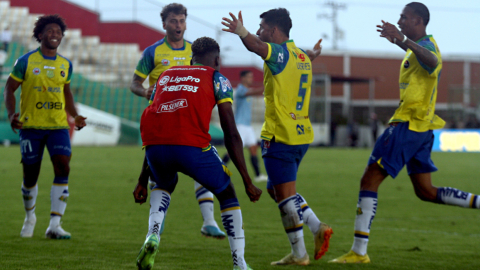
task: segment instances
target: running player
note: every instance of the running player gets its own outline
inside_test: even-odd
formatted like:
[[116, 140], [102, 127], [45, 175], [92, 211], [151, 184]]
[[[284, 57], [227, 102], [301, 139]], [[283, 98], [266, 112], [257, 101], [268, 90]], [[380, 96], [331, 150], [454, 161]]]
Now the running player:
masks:
[[432, 185], [431, 173], [438, 170], [431, 159], [431, 152], [434, 139], [432, 130], [442, 128], [446, 123], [434, 113], [439, 79], [442, 68], [441, 54], [433, 37], [426, 34], [426, 27], [429, 21], [429, 12], [426, 6], [416, 1], [405, 5], [398, 22], [401, 32], [392, 24], [382, 21], [382, 25], [377, 25], [380, 35], [407, 52], [401, 66], [399, 82], [400, 92], [400, 105], [389, 122], [389, 126], [377, 141], [368, 162], [367, 167], [361, 179], [359, 197], [355, 222], [354, 240], [352, 249], [346, 254], [329, 262], [336, 263], [369, 263], [370, 259], [367, 253], [367, 248], [371, 224], [375, 216], [378, 202], [377, 197], [378, 188], [387, 176], [396, 177], [405, 164], [416, 194], [422, 200], [442, 204], [456, 205], [461, 207], [480, 208], [480, 201], [477, 195], [448, 187], [436, 187]]
[[319, 220], [301, 195], [296, 192], [296, 180], [298, 168], [303, 157], [313, 139], [313, 130], [308, 116], [312, 77], [312, 70], [311, 61], [321, 53], [320, 39], [315, 45], [313, 50], [304, 51], [298, 48], [293, 41], [289, 39], [289, 34], [292, 24], [288, 11], [283, 8], [268, 10], [260, 15], [261, 21], [257, 36], [249, 33], [244, 27], [240, 11], [237, 18], [230, 12], [231, 19], [223, 18], [222, 24], [228, 28], [222, 30], [239, 35], [246, 48], [260, 56], [265, 60], [264, 69], [264, 92], [266, 108], [265, 119], [261, 134], [262, 142], [262, 154], [268, 177], [267, 188], [270, 195], [278, 204], [283, 225], [289, 239], [293, 251], [281, 260], [270, 263], [274, 265], [306, 265], [310, 263], [309, 256], [306, 251], [303, 235], [303, 223], [306, 223], [314, 236], [315, 244], [314, 259], [319, 259], [328, 249], [330, 236], [333, 232], [329, 226]]
[[[139, 96], [150, 99], [154, 85], [158, 78], [164, 71], [173, 66], [178, 66], [189, 65], [192, 57], [191, 43], [184, 39], [184, 33], [186, 29], [186, 24], [187, 10], [182, 4], [173, 3], [165, 6], [162, 10], [161, 16], [166, 35], [163, 39], [145, 49], [135, 71], [130, 88], [133, 93]], [[194, 186], [197, 200], [199, 205], [204, 222], [201, 231], [202, 235], [219, 239], [225, 239], [225, 233], [220, 230], [214, 218], [213, 201], [213, 194], [195, 181]], [[142, 85], [148, 76], [150, 88], [145, 89]]]
[[[138, 269], [152, 269], [160, 239], [159, 230], [163, 222], [171, 200], [171, 195], [178, 181], [178, 171], [188, 175], [213, 192], [219, 201], [224, 228], [227, 232], [233, 261], [234, 269], [250, 269], [244, 259], [245, 242], [241, 211], [230, 177], [231, 173], [222, 162], [214, 147], [210, 145], [211, 138], [208, 132], [212, 110], [217, 104], [221, 124], [225, 137], [225, 145], [242, 177], [248, 196], [253, 203], [258, 200], [262, 191], [253, 185], [247, 171], [244, 159], [241, 138], [236, 128], [232, 108], [232, 97], [233, 93], [229, 80], [218, 72], [220, 61], [219, 55], [220, 51], [218, 44], [212, 38], [204, 37], [196, 40], [192, 46], [193, 56], [192, 60], [193, 66], [173, 67], [163, 73], [155, 86], [153, 103], [145, 109], [141, 121], [141, 132], [143, 144], [146, 148], [146, 158], [155, 182], [155, 185], [151, 193], [150, 204], [149, 229], [146, 240], [137, 258]], [[147, 180], [140, 178], [134, 192], [135, 202], [142, 203], [146, 201], [147, 191]]]
[[[240, 71], [240, 77], [241, 83], [238, 85], [234, 95], [235, 97], [235, 121], [237, 125], [237, 128], [242, 138], [244, 147], [247, 147], [250, 153], [250, 160], [255, 172], [255, 176], [254, 180], [258, 182], [267, 180], [268, 179], [266, 175], [260, 173], [257, 155], [258, 143], [251, 123], [252, 115], [252, 96], [259, 96], [263, 95], [263, 88], [255, 88], [251, 87], [253, 83], [253, 72], [246, 70]], [[228, 153], [222, 158], [225, 165], [230, 159]]]
[[[70, 82], [72, 74], [72, 63], [66, 58], [57, 53], [57, 49], [61, 42], [67, 27], [63, 19], [57, 15], [47, 15], [37, 18], [33, 32], [33, 37], [40, 43], [40, 47], [22, 56], [17, 60], [5, 86], [4, 95], [9, 119], [14, 133], [19, 128], [20, 136], [20, 147], [22, 158], [23, 173], [24, 177], [22, 187], [23, 200], [26, 212], [26, 216], [21, 233], [21, 237], [33, 237], [36, 220], [35, 209], [38, 190], [37, 182], [41, 166], [44, 148], [47, 147], [53, 164], [55, 176], [50, 194], [51, 200], [50, 224], [46, 231], [46, 237], [53, 239], [70, 239], [71, 234], [63, 230], [60, 224], [60, 219], [64, 214], [69, 194], [68, 188], [69, 166], [71, 155], [71, 149], [66, 110], [75, 120], [75, 126], [80, 129], [86, 126], [85, 118], [77, 114], [72, 94], [70, 90]], [[21, 85], [20, 108], [20, 114], [16, 112], [16, 101], [14, 93]]]

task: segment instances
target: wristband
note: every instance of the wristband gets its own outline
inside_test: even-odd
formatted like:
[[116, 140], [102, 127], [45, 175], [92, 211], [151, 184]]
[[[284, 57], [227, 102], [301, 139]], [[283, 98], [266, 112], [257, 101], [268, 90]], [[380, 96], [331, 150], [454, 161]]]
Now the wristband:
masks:
[[404, 35], [404, 40], [403, 38], [402, 43], [405, 43], [408, 39], [406, 35]]

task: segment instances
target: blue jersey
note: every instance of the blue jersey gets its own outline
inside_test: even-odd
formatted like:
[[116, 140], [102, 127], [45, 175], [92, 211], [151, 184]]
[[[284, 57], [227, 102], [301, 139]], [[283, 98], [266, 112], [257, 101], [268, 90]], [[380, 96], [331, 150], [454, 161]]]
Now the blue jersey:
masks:
[[252, 103], [252, 99], [250, 96], [246, 96], [247, 91], [248, 93], [248, 88], [241, 84], [240, 83], [237, 87], [235, 94], [235, 106], [236, 104], [235, 113], [235, 120], [236, 124], [240, 124], [249, 126], [251, 125], [252, 111], [251, 113]]

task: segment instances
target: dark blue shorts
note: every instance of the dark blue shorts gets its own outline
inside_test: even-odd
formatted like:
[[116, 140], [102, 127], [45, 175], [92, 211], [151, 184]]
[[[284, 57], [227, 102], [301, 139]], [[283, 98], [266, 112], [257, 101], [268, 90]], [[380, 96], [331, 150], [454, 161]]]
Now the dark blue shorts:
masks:
[[377, 163], [383, 167], [392, 178], [395, 178], [406, 163], [408, 174], [423, 173], [430, 173], [438, 170], [431, 159], [431, 152], [434, 140], [433, 131], [417, 132], [409, 130], [409, 126], [408, 122], [404, 122], [389, 126], [378, 139], [375, 145], [367, 165]]
[[156, 183], [155, 188], [163, 189], [169, 191], [173, 191], [178, 180], [178, 171], [191, 177], [196, 181], [216, 195], [226, 189], [230, 182], [230, 177], [231, 173], [223, 163], [216, 150], [213, 146], [208, 150], [204, 151], [198, 147], [175, 145], [151, 145], [146, 147], [146, 157]]
[[59, 155], [71, 156], [71, 147], [68, 129], [45, 130], [35, 129], [20, 129], [20, 148], [22, 156], [22, 163], [29, 165], [30, 164], [34, 164], [40, 162], [42, 159], [45, 146], [46, 146], [49, 152], [50, 156]]
[[289, 182], [296, 181], [297, 177], [297, 172], [301, 161], [308, 149], [309, 144], [297, 145], [288, 145], [272, 141], [268, 141], [262, 140], [262, 155], [268, 176], [267, 189], [273, 189], [273, 186]]

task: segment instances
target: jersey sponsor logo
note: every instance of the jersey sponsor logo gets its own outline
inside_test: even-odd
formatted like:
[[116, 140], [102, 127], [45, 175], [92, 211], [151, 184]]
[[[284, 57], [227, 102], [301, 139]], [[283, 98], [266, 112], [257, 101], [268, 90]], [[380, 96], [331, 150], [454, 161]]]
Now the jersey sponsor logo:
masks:
[[175, 57], [172, 59], [177, 60], [186, 60], [186, 57]]
[[283, 63], [284, 61], [284, 57], [283, 53], [279, 53], [278, 55], [277, 62], [279, 63]]
[[52, 110], [50, 109], [57, 110], [62, 110], [63, 106], [63, 103], [61, 102], [40, 102], [36, 103], [36, 109], [41, 109]]
[[197, 92], [198, 88], [199, 88], [198, 86], [186, 85], [174, 85], [170, 86], [164, 86], [162, 90], [164, 91], [171, 92], [180, 91], [184, 91], [193, 92], [193, 93]]
[[297, 125], [296, 127], [297, 133], [298, 135], [302, 135], [305, 134], [304, 127], [304, 125]]
[[65, 77], [65, 71], [62, 70], [60, 73], [62, 77]]
[[159, 82], [159, 85], [165, 85], [170, 79], [170, 77], [166, 75], [162, 77]]
[[170, 63], [170, 61], [166, 59], [162, 59], [161, 62], [163, 66], [168, 66]]
[[176, 77], [171, 79], [170, 82], [178, 83], [181, 82], [197, 82], [197, 83], [201, 81], [199, 78], [191, 77], [193, 76], [190, 76], [186, 77]]
[[404, 63], [404, 68], [408, 68], [410, 65], [409, 61], [407, 59]]
[[179, 99], [175, 100], [161, 104], [160, 105], [157, 111], [157, 113], [170, 112], [174, 112], [179, 109], [188, 107], [188, 104], [186, 99]]
[[226, 92], [233, 87], [231, 85], [229, 81], [229, 80], [223, 77], [219, 77], [223, 93], [224, 92]]
[[38, 68], [34, 68], [33, 70], [33, 74], [36, 75], [40, 74], [41, 70]]
[[51, 70], [47, 70], [46, 75], [48, 78], [53, 78], [54, 76], [54, 72]]
[[44, 69], [55, 69], [55, 67], [48, 66], [44, 66]]
[[60, 67], [60, 69], [66, 69], [66, 68], [63, 63]]

